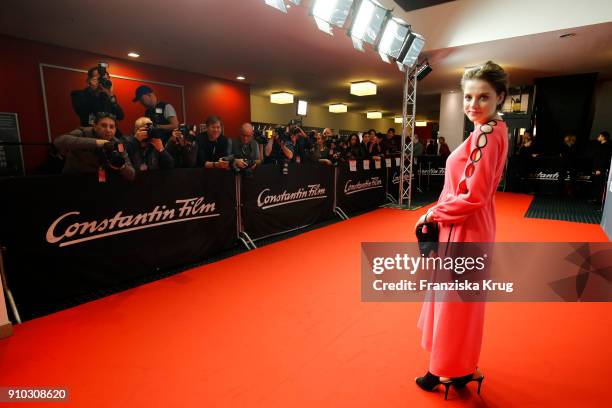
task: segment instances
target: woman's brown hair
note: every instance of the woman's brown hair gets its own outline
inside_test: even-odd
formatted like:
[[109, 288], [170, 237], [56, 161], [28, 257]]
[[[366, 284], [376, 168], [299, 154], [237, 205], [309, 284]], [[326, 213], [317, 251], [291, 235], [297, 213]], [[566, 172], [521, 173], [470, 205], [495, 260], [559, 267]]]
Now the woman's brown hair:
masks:
[[462, 89], [464, 86], [466, 81], [471, 80], [484, 80], [492, 86], [499, 96], [503, 93], [504, 97], [501, 103], [497, 107], [498, 111], [503, 105], [508, 93], [508, 76], [501, 66], [491, 61], [487, 61], [486, 63], [467, 69], [464, 74], [461, 81]]

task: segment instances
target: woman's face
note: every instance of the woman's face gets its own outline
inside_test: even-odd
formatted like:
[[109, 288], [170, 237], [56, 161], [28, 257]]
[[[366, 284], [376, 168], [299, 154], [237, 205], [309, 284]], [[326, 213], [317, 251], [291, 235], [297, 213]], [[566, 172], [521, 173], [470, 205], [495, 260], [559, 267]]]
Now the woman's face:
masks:
[[493, 87], [486, 81], [478, 79], [472, 79], [466, 81], [464, 85], [464, 112], [470, 121], [479, 124], [485, 123], [492, 119], [495, 115], [497, 110], [497, 106], [501, 103], [504, 97], [503, 93], [498, 95]]
[[353, 146], [357, 145], [358, 141], [358, 137], [356, 135], [352, 135], [350, 141], [350, 145]]
[[363, 141], [363, 143], [367, 144], [369, 141], [369, 134], [365, 133], [364, 133], [362, 137]]

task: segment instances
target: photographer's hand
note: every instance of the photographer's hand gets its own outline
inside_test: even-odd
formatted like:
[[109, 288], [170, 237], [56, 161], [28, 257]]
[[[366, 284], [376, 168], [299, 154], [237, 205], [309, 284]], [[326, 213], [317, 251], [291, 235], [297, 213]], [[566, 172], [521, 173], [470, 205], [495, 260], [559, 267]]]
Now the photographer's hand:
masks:
[[156, 150], [161, 153], [164, 149], [163, 143], [161, 139], [156, 138], [152, 138], [150, 141], [151, 144], [155, 149]]
[[101, 139], [96, 139], [96, 146], [98, 147], [102, 147], [109, 143], [109, 140]]
[[214, 167], [217, 168], [225, 169], [229, 169], [229, 162], [220, 160], [220, 161], [215, 162]]
[[134, 136], [139, 142], [142, 142], [148, 138], [148, 134], [147, 129], [146, 127], [140, 127], [136, 132]]
[[234, 162], [238, 168], [243, 169], [247, 167], [247, 165], [245, 161], [241, 159], [235, 159]]

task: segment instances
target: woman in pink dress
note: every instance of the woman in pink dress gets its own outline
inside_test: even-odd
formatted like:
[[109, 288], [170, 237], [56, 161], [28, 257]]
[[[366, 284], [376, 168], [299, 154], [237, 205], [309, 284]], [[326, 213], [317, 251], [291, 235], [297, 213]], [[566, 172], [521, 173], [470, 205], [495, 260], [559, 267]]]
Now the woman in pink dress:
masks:
[[[438, 224], [440, 242], [494, 242], [496, 229], [495, 206], [494, 196], [504, 170], [508, 147], [507, 127], [498, 114], [507, 94], [507, 75], [499, 65], [490, 61], [466, 71], [461, 81], [464, 94], [464, 112], [474, 124], [474, 130], [466, 140], [450, 154], [447, 160], [444, 187], [437, 203], [420, 218], [415, 227], [434, 222]], [[432, 391], [439, 384], [444, 384], [447, 396], [450, 385], [461, 387], [472, 381], [478, 381], [478, 393], [484, 377], [477, 367], [482, 342], [485, 302], [448, 302], [424, 301], [417, 327], [422, 331], [421, 346], [431, 352], [429, 370], [424, 376], [414, 379], [423, 390]]]

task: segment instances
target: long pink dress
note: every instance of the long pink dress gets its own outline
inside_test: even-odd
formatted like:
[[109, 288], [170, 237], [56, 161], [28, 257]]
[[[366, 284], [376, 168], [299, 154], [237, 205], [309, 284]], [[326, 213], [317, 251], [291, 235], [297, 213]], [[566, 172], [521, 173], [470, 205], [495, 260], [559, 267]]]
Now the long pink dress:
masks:
[[[508, 148], [508, 137], [506, 124], [499, 120], [492, 120], [486, 124], [476, 125], [473, 133], [447, 158], [444, 186], [436, 205], [429, 210], [428, 220], [437, 221], [440, 232], [439, 242], [494, 242], [496, 229], [495, 206], [494, 196], [504, 170]], [[450, 302], [424, 301], [417, 326], [422, 332], [421, 346], [431, 352], [429, 371], [434, 375], [448, 377], [457, 377], [467, 375], [475, 371], [479, 359], [483, 333], [485, 302]]]

